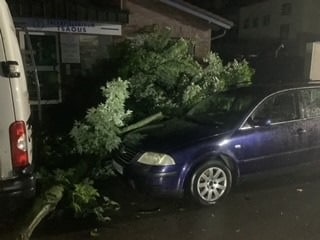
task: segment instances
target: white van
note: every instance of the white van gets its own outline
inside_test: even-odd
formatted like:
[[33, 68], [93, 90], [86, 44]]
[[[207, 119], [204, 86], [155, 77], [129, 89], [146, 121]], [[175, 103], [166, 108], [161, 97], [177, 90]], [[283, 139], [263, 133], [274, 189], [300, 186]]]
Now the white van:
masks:
[[8, 6], [5, 0], [0, 0], [0, 198], [5, 197], [17, 197], [21, 198], [33, 196], [35, 191], [35, 180], [33, 175], [32, 158], [32, 146], [30, 118], [31, 114], [26, 79], [24, 68], [14, 25]]

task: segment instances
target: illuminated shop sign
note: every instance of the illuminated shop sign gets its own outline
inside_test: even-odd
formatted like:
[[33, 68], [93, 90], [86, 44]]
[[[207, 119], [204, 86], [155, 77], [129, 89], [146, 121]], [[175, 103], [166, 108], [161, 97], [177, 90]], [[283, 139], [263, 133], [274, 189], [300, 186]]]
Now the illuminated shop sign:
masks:
[[47, 19], [25, 18], [16, 18], [15, 21], [16, 26], [22, 27], [26, 27], [30, 31], [54, 32], [69, 33], [83, 34], [106, 35], [115, 35], [120, 36], [122, 32], [121, 25], [117, 24], [112, 24], [96, 22], [84, 21], [58, 20], [60, 19]]

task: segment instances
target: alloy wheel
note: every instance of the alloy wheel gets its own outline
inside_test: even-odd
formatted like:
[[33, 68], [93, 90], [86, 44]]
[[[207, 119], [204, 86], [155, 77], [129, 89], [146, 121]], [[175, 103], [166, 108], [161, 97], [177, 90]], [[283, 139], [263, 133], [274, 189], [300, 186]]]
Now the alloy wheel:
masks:
[[222, 169], [218, 167], [211, 167], [204, 170], [199, 177], [197, 181], [197, 191], [199, 195], [204, 201], [209, 202], [213, 202], [217, 200], [224, 195], [228, 185], [228, 179], [226, 174], [223, 169]]

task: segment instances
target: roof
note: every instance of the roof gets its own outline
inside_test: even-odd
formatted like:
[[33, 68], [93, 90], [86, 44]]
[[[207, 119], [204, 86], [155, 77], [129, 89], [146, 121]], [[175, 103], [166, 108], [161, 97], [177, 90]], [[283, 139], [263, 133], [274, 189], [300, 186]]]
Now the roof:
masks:
[[159, 0], [160, 2], [184, 12], [192, 15], [201, 19], [209, 22], [209, 24], [214, 24], [218, 26], [226, 29], [230, 29], [234, 26], [233, 22], [219, 16], [203, 9], [188, 3], [181, 0]]
[[284, 84], [254, 84], [249, 86], [236, 88], [238, 87], [236, 87], [226, 91], [228, 92], [240, 94], [243, 95], [254, 95], [260, 98], [277, 92], [282, 91], [297, 89], [318, 88], [320, 88], [320, 83], [319, 83], [315, 81], [313, 82], [300, 82]]

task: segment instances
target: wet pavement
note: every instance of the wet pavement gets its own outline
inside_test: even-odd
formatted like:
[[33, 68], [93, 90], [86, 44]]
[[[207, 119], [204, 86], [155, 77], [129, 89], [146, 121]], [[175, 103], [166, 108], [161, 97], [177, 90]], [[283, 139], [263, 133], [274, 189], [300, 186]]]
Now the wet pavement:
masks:
[[204, 240], [208, 239], [227, 240], [310, 240], [320, 240], [320, 165], [311, 165], [265, 175], [256, 176], [249, 181], [245, 181], [240, 185], [235, 187], [226, 199], [211, 207], [201, 207], [185, 199], [154, 199], [137, 193], [117, 179], [113, 179], [115, 188], [107, 193], [121, 203], [122, 208], [119, 212], [111, 214], [113, 221], [103, 226], [96, 226], [88, 223], [63, 219], [55, 219], [44, 222], [35, 232], [32, 238], [36, 240], [71, 239], [97, 239], [120, 240], [124, 239], [137, 240], [181, 239], [188, 240]]

